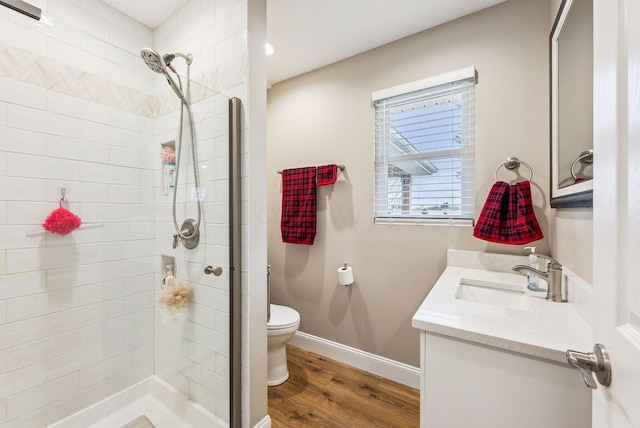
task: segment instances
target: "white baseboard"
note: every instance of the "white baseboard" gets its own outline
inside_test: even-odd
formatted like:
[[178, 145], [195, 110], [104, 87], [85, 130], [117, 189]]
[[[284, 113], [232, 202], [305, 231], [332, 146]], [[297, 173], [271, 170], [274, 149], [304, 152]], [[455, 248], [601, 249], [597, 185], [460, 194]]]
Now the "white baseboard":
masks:
[[271, 423], [271, 419], [269, 415], [267, 415], [260, 421], [255, 425], [254, 424], [254, 428], [271, 428], [272, 424]]
[[343, 363], [394, 381], [416, 389], [420, 388], [420, 369], [412, 366], [332, 341], [298, 331], [289, 342], [290, 344], [327, 357]]

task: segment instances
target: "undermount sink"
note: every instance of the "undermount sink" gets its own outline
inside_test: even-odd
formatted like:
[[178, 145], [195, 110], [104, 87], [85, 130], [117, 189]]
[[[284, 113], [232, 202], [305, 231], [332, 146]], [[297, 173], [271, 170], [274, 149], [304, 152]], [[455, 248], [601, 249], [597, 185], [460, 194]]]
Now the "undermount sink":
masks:
[[524, 285], [501, 283], [464, 278], [460, 278], [460, 282], [455, 294], [455, 299], [497, 306], [526, 310], [530, 308], [530, 296], [526, 293]]

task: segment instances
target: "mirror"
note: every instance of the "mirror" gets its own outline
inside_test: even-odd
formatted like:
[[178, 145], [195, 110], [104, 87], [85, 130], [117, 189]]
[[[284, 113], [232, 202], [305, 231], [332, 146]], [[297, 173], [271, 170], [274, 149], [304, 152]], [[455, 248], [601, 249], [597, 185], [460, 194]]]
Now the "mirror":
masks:
[[550, 37], [551, 97], [551, 206], [555, 208], [568, 207], [592, 207], [593, 171], [594, 154], [593, 149], [593, 0], [562, 0]]

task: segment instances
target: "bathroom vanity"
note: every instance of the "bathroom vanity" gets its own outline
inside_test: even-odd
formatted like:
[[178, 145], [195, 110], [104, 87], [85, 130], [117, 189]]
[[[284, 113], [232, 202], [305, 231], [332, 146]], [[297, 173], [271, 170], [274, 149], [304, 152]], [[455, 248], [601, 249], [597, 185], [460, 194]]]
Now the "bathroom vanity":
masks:
[[[512, 272], [511, 266], [528, 263], [526, 257], [449, 250], [447, 267], [414, 316], [412, 326], [421, 330], [421, 427], [534, 428], [591, 428], [591, 390], [586, 387], [581, 375], [566, 363], [566, 349], [589, 349], [592, 345], [591, 327], [585, 321], [590, 300], [590, 286], [565, 269], [564, 276], [570, 303], [555, 303], [545, 300], [546, 292], [531, 292], [526, 289], [526, 277]], [[540, 279], [541, 290], [547, 284]]]

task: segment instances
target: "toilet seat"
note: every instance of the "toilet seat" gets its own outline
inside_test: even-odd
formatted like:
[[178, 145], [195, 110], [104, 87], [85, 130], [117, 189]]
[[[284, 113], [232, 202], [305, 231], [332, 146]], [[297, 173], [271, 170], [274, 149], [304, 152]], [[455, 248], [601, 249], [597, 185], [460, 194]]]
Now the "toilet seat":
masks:
[[300, 321], [300, 316], [298, 312], [292, 308], [285, 306], [275, 304], [271, 304], [270, 307], [271, 316], [267, 326], [269, 331], [289, 329], [298, 325]]

